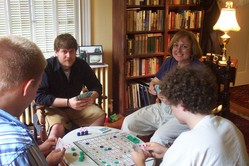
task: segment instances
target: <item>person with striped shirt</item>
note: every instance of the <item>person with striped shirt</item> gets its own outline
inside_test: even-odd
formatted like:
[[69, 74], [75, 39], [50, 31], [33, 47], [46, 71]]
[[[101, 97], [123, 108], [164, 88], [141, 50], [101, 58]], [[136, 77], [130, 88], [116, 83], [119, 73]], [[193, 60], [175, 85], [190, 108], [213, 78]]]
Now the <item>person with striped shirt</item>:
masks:
[[20, 122], [17, 117], [18, 117], [23, 113], [25, 109], [31, 102], [33, 100], [40, 83], [42, 75], [46, 65], [46, 61], [40, 49], [36, 45], [36, 44], [20, 36], [8, 36], [0, 38], [0, 48], [1, 52], [0, 57], [0, 120], [0, 166], [24, 166], [37, 166], [58, 165], [62, 160], [65, 153], [65, 149], [54, 149], [56, 142], [56, 138], [52, 139], [49, 139], [39, 146], [37, 144], [25, 125]]

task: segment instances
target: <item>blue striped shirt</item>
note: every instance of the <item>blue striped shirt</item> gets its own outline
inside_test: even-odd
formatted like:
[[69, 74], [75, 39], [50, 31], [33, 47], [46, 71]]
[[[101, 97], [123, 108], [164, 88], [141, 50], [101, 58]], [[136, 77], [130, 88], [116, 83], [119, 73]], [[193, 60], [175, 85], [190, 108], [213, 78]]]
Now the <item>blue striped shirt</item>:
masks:
[[23, 124], [17, 119], [8, 113], [0, 109], [0, 165], [3, 166], [24, 166], [22, 165], [29, 166], [27, 165], [34, 166], [44, 166], [48, 165], [44, 156], [39, 149], [35, 141], [24, 124]]

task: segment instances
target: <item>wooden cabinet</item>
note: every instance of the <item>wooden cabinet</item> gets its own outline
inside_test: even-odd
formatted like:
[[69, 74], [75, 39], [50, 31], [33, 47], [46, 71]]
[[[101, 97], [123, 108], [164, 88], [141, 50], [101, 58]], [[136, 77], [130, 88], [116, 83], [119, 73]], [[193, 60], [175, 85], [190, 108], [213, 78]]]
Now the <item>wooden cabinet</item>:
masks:
[[160, 0], [113, 0], [113, 100], [113, 104], [114, 112], [124, 115], [130, 114], [140, 108], [153, 102], [154, 97], [149, 95], [146, 88], [146, 85], [157, 71], [168, 54], [167, 49], [168, 44], [172, 36], [180, 29], [187, 29], [193, 31], [201, 39], [202, 24], [204, 15], [204, 13], [198, 0], [179, 0], [179, 3], [174, 1]]

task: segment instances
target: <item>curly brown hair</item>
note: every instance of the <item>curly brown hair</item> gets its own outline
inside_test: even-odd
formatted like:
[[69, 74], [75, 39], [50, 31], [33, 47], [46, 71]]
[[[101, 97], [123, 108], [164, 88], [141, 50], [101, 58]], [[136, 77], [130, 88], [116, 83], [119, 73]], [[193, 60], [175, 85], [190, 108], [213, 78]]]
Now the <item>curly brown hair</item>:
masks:
[[205, 66], [188, 66], [181, 68], [177, 68], [166, 75], [162, 80], [160, 86], [161, 92], [160, 94], [164, 96], [171, 105], [175, 105], [182, 104], [183, 107], [189, 111], [196, 114], [196, 113], [205, 114], [210, 114], [212, 109], [213, 109], [217, 106], [218, 88], [216, 78], [211, 71]]

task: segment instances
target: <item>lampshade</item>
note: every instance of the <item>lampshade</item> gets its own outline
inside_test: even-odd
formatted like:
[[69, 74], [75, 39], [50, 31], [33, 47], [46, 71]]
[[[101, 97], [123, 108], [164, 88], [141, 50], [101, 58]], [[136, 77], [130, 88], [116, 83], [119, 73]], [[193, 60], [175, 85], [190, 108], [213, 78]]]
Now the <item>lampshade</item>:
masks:
[[240, 27], [237, 22], [236, 15], [236, 11], [232, 6], [228, 6], [228, 8], [222, 8], [221, 11], [220, 16], [217, 22], [213, 27], [214, 30], [220, 30], [226, 33], [230, 31], [239, 31], [240, 29]]

